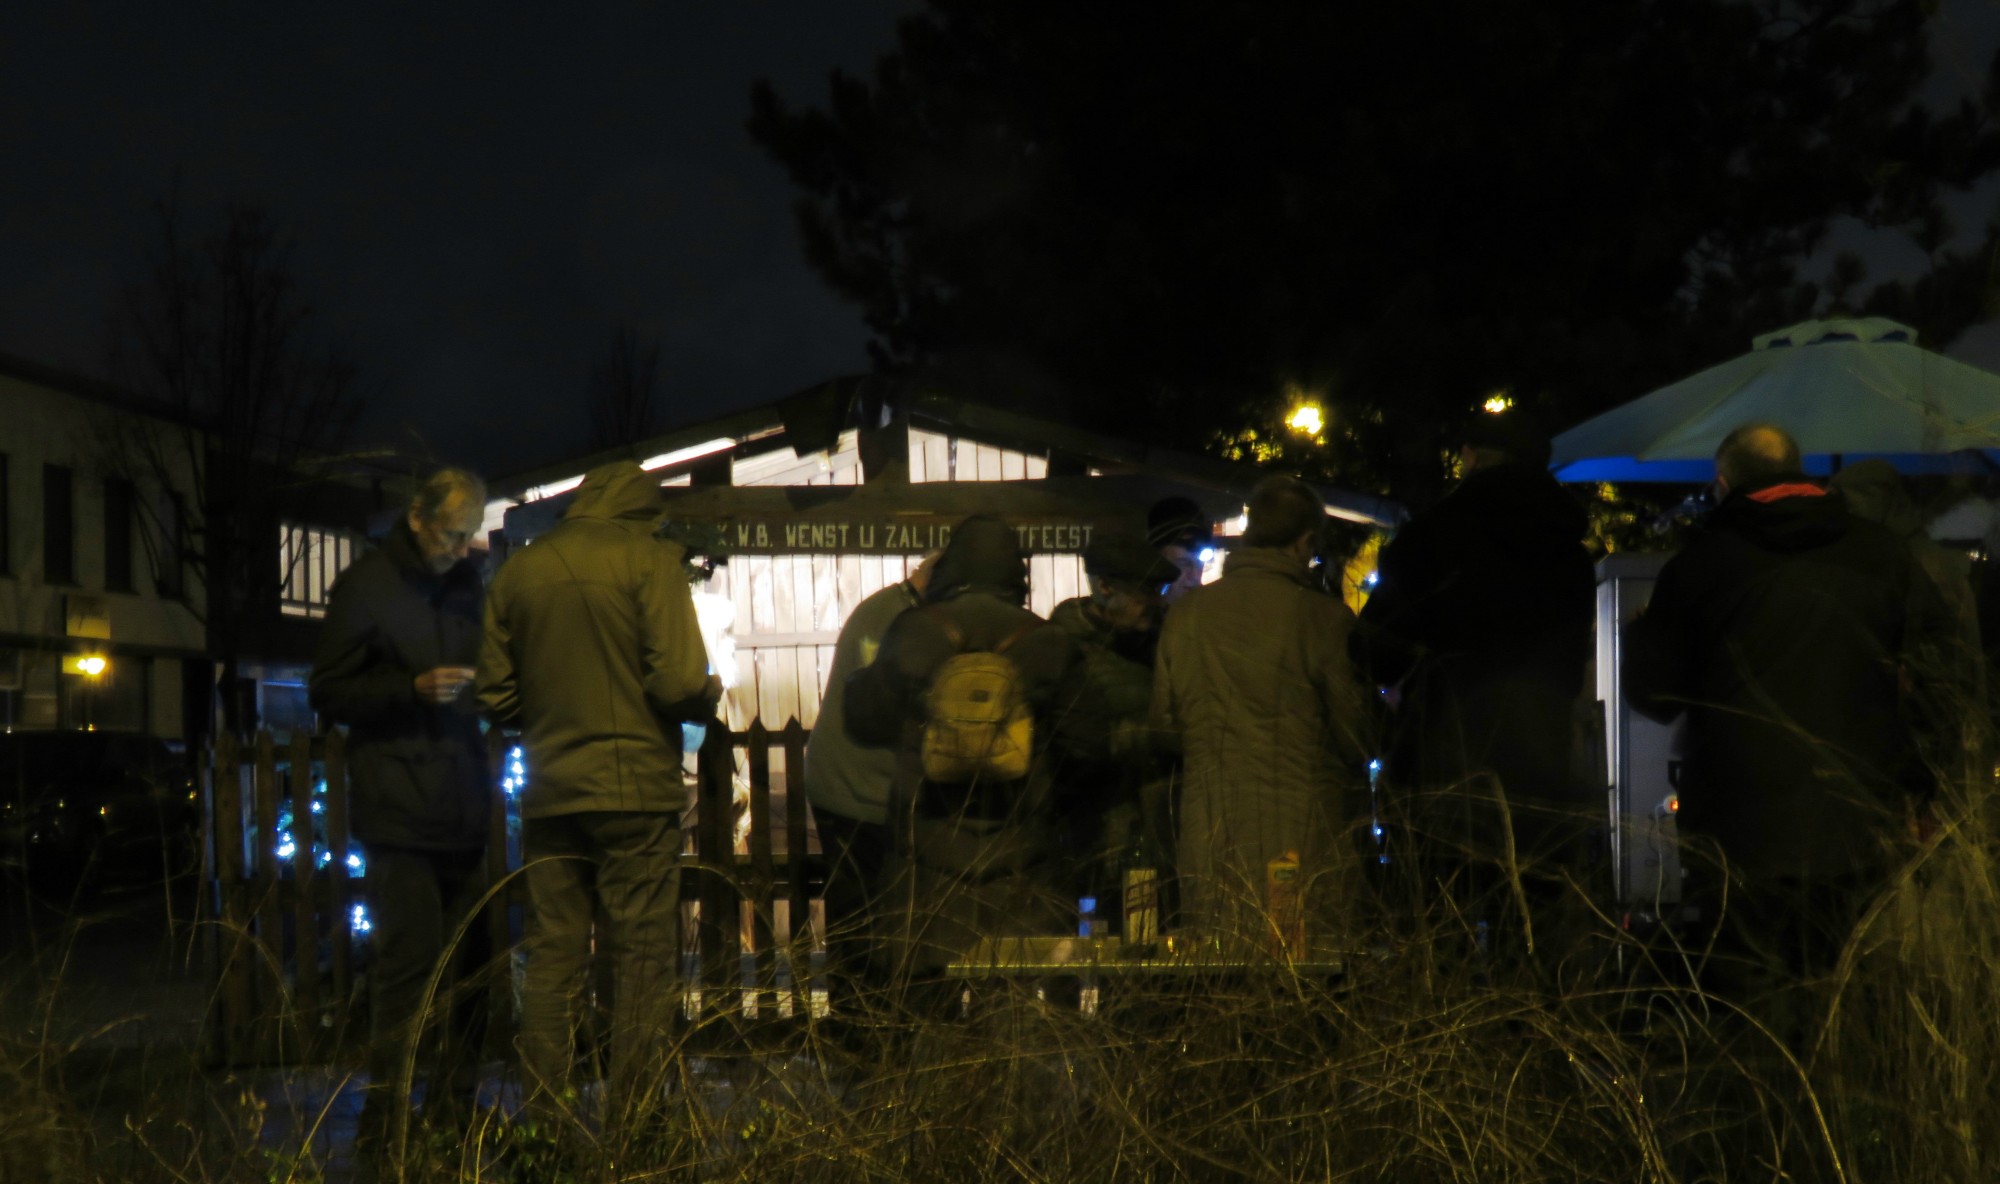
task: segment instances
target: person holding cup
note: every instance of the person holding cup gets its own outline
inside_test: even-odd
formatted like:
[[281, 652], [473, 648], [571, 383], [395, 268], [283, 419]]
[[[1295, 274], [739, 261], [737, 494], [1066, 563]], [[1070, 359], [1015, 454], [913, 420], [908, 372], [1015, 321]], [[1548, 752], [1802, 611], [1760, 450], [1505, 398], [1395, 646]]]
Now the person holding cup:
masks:
[[311, 705], [332, 722], [347, 725], [352, 834], [366, 853], [365, 892], [376, 956], [371, 973], [369, 1088], [357, 1136], [361, 1154], [382, 1143], [407, 1096], [400, 1086], [410, 1047], [435, 1017], [420, 1013], [434, 966], [451, 959], [436, 996], [443, 1038], [417, 1071], [429, 1077], [428, 1106], [469, 1105], [475, 1084], [484, 1005], [477, 992], [453, 988], [491, 957], [483, 925], [470, 925], [458, 947], [449, 949], [454, 933], [485, 892], [484, 858], [494, 786], [471, 690], [482, 637], [484, 582], [469, 550], [484, 515], [485, 488], [478, 476], [448, 467], [424, 480], [380, 547], [355, 562], [336, 582], [310, 679]]

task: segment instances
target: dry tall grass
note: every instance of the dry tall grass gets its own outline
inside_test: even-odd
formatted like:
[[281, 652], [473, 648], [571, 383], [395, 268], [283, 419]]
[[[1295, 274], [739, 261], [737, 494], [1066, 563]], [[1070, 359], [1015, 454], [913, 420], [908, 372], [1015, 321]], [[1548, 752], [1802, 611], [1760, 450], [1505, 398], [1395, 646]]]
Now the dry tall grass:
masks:
[[[1947, 798], [1940, 828], [1900, 866], [1864, 916], [1831, 979], [1811, 986], [1804, 1027], [1788, 1034], [1691, 985], [1684, 963], [1701, 952], [1626, 933], [1581, 884], [1529, 957], [1477, 954], [1463, 919], [1446, 908], [1361, 936], [1339, 979], [1295, 975], [1279, 964], [1231, 976], [1104, 979], [1096, 1015], [1040, 1000], [1029, 981], [977, 983], [965, 1015], [920, 1021], [882, 1005], [740, 1039], [722, 1018], [683, 1033], [628, 1123], [607, 1123], [580, 1102], [576, 1122], [534, 1123], [494, 1107], [453, 1125], [417, 1121], [380, 1178], [443, 1181], [1213, 1181], [1988, 1181], [2000, 1177], [2000, 1023], [2000, 841], [1987, 814], [1988, 781], [1969, 776]], [[341, 1073], [255, 1077], [202, 1069], [192, 1049], [118, 1065], [25, 1023], [0, 1033], [0, 1182], [302, 1180], [350, 1178], [351, 1162], [330, 1152]], [[64, 991], [60, 959], [48, 962], [43, 992]]]

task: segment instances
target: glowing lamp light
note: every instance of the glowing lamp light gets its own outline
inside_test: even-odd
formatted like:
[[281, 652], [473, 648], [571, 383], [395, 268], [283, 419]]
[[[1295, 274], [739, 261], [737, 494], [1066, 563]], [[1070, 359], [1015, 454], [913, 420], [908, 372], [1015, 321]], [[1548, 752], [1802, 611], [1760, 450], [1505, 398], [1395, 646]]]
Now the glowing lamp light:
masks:
[[1215, 549], [1211, 547], [1204, 547], [1199, 550], [1198, 556], [1199, 561], [1205, 565], [1213, 561], [1216, 555]]
[[1504, 394], [1496, 393], [1486, 399], [1482, 405], [1484, 411], [1489, 414], [1502, 414], [1514, 406], [1514, 399]]
[[62, 667], [64, 673], [75, 674], [93, 678], [103, 675], [109, 668], [108, 659], [99, 653], [86, 655], [68, 655], [63, 658]]
[[1297, 407], [1286, 422], [1289, 427], [1307, 436], [1317, 436], [1324, 428], [1324, 418], [1322, 409], [1314, 403], [1304, 403]]

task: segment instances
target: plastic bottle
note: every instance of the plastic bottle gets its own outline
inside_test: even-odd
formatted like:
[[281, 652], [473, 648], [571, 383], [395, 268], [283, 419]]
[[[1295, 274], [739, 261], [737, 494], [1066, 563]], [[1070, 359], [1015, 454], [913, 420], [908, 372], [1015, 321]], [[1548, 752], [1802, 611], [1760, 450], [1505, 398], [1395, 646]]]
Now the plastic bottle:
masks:
[[1135, 822], [1121, 863], [1122, 939], [1126, 947], [1137, 947], [1156, 942], [1160, 935], [1160, 916], [1159, 867], [1143, 824]]
[[1305, 957], [1305, 938], [1300, 855], [1295, 851], [1288, 851], [1283, 855], [1268, 861], [1266, 872], [1266, 908], [1271, 929], [1271, 951], [1274, 957], [1295, 962]]

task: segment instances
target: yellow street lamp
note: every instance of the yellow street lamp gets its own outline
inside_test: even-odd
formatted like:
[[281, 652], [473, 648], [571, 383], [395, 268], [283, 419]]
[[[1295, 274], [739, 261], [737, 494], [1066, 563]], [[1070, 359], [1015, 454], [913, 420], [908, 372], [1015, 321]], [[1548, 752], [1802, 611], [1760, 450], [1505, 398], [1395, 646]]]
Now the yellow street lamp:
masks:
[[63, 673], [76, 674], [91, 678], [97, 678], [103, 675], [109, 668], [108, 658], [100, 654], [73, 654], [64, 656], [62, 667]]
[[1324, 428], [1324, 418], [1322, 410], [1317, 404], [1306, 402], [1296, 407], [1287, 421], [1287, 426], [1305, 435], [1317, 437]]

